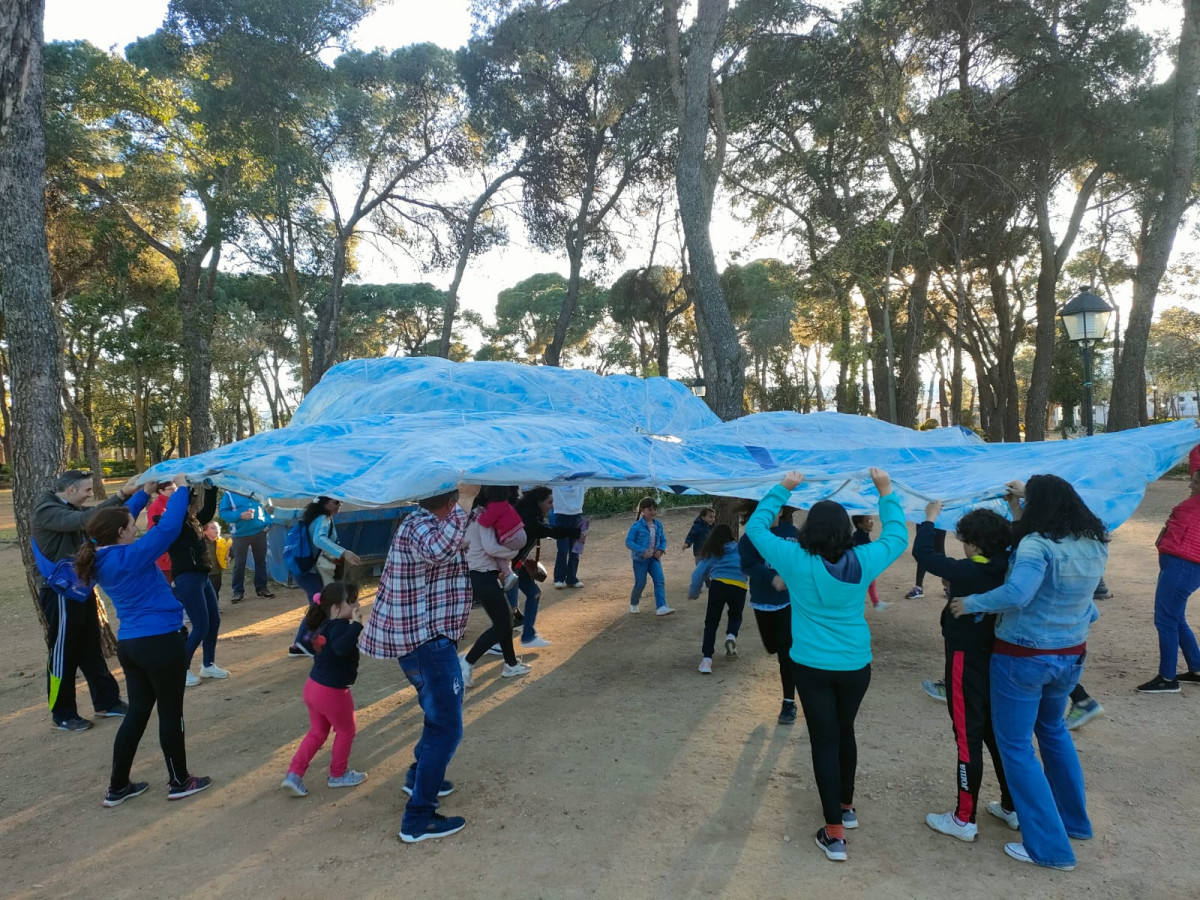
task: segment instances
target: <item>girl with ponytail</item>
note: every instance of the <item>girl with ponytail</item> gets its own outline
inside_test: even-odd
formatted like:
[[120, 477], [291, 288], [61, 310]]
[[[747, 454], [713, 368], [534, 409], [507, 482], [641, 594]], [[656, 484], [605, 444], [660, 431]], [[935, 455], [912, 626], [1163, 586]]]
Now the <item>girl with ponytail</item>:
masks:
[[335, 732], [327, 784], [329, 788], [352, 787], [366, 780], [366, 774], [348, 768], [348, 761], [356, 730], [356, 715], [350, 687], [356, 680], [359, 660], [358, 639], [363, 627], [358, 599], [358, 586], [335, 580], [314, 596], [305, 615], [304, 625], [313, 635], [314, 663], [303, 690], [303, 698], [309, 712], [310, 728], [296, 752], [281, 786], [299, 798], [309, 793], [302, 780], [314, 756], [323, 746], [331, 729]]
[[[129, 708], [115, 738], [111, 776], [104, 806], [113, 807], [148, 790], [148, 783], [130, 781], [131, 765], [153, 709], [158, 707], [160, 741], [168, 770], [168, 800], [182, 799], [209, 787], [212, 779], [191, 775], [187, 767], [183, 720], [183, 699], [187, 662], [183, 609], [156, 563], [180, 533], [188, 511], [189, 491], [181, 490], [170, 498], [156, 526], [138, 539], [136, 519], [150, 499], [146, 492], [138, 492], [127, 507], [104, 508], [87, 521], [86, 540], [77, 553], [75, 567], [80, 577], [98, 584], [110, 598], [120, 620], [117, 644], [118, 658], [124, 670]], [[183, 476], [177, 477], [176, 485], [184, 486]]]

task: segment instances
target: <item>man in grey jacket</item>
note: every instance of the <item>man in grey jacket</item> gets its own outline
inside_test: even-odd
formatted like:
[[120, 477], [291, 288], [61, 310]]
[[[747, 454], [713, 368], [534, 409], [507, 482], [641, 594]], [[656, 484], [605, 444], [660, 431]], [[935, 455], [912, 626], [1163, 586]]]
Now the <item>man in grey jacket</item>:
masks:
[[[47, 672], [48, 698], [54, 729], [66, 731], [82, 731], [92, 727], [93, 722], [79, 716], [76, 704], [76, 672], [81, 669], [87, 681], [96, 715], [106, 717], [124, 716], [127, 707], [121, 698], [118, 684], [109, 671], [103, 654], [96, 596], [82, 603], [63, 597], [43, 582], [39, 592], [39, 602], [46, 620], [49, 660]], [[54, 491], [48, 491], [34, 507], [32, 518], [32, 535], [41, 553], [52, 562], [73, 557], [84, 539], [84, 527], [97, 510], [124, 504], [137, 490], [137, 476], [126, 483], [116, 495], [93, 507], [83, 508], [93, 495], [92, 475], [88, 472], [73, 470], [64, 473], [57, 480]]]

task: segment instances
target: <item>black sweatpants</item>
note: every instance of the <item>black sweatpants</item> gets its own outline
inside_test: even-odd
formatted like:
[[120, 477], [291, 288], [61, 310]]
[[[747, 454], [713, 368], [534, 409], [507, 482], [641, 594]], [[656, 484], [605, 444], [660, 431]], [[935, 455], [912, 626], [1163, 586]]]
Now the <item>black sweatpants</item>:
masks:
[[838, 671], [813, 668], [796, 663], [795, 668], [795, 682], [808, 730], [815, 777], [826, 825], [841, 825], [843, 804], [849, 806], [853, 803], [857, 755], [854, 721], [870, 682], [871, 670], [870, 664], [858, 670]]
[[[120, 690], [106, 663], [101, 644], [99, 619], [95, 597], [83, 603], [67, 599], [43, 584], [38, 597], [47, 625], [46, 637], [48, 646], [47, 689], [53, 720], [60, 723], [78, 715], [76, 700], [76, 679], [78, 671], [82, 671], [89, 687], [93, 707], [97, 713], [111, 709], [120, 702]], [[55, 693], [53, 677], [61, 680]]]
[[714, 654], [716, 636], [722, 614], [728, 608], [727, 633], [737, 636], [742, 622], [746, 597], [746, 588], [713, 579], [709, 586], [706, 614], [702, 642], [702, 657], [711, 658]]
[[754, 613], [759, 632], [767, 653], [777, 655], [783, 695], [784, 700], [795, 701], [794, 665], [789, 655], [792, 642], [791, 625], [792, 621], [790, 605], [778, 610], [765, 611], [754, 608]]
[[472, 570], [469, 574], [474, 598], [484, 609], [492, 624], [478, 638], [466, 656], [467, 663], [474, 665], [493, 644], [499, 643], [506, 663], [511, 666], [517, 664], [513, 639], [512, 612], [499, 580], [497, 571], [481, 572]]
[[119, 791], [129, 783], [132, 763], [153, 709], [157, 704], [160, 743], [166, 763], [169, 782], [182, 783], [188, 776], [184, 736], [183, 702], [187, 669], [186, 630], [138, 638], [118, 640], [118, 658], [123, 667], [127, 687], [129, 709], [115, 737], [110, 788]]
[[983, 771], [982, 748], [986, 745], [992, 760], [1001, 794], [1001, 802], [1005, 810], [1014, 809], [997, 746], [990, 713], [990, 653], [977, 650], [953, 650], [947, 647], [945, 666], [946, 699], [957, 749], [956, 783], [958, 790], [955, 814], [959, 821], [975, 823], [978, 809], [978, 797]]

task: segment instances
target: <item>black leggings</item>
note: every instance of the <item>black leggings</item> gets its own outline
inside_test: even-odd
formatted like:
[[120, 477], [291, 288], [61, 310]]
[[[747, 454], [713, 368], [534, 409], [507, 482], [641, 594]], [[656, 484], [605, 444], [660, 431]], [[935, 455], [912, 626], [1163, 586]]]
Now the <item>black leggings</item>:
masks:
[[839, 671], [812, 668], [796, 663], [794, 677], [809, 734], [814, 772], [826, 825], [841, 825], [843, 805], [851, 806], [853, 802], [857, 755], [854, 721], [870, 682], [871, 668], [869, 664], [859, 670]]
[[793, 663], [788, 654], [792, 643], [791, 622], [791, 612], [790, 605], [778, 610], [765, 611], [754, 609], [754, 615], [766, 651], [777, 656], [784, 700], [795, 701], [795, 688]]
[[[935, 528], [934, 533], [934, 548], [936, 553], [944, 555], [947, 533], [944, 529]], [[923, 587], [923, 582], [926, 571], [922, 565], [918, 562], [914, 584], [918, 587]]]
[[702, 657], [710, 658], [714, 655], [716, 635], [722, 615], [728, 607], [727, 633], [737, 636], [742, 622], [746, 595], [746, 588], [715, 580], [710, 583], [702, 642]]
[[177, 784], [188, 778], [184, 733], [183, 704], [187, 666], [186, 631], [117, 641], [118, 658], [123, 668], [128, 696], [128, 710], [115, 737], [110, 788], [118, 791], [129, 784], [132, 763], [152, 710], [157, 702], [159, 723], [159, 737], [170, 781]]
[[492, 623], [478, 638], [466, 656], [467, 664], [475, 664], [493, 644], [499, 643], [506, 663], [511, 666], [517, 663], [514, 647], [512, 625], [512, 612], [498, 578], [498, 571], [482, 572], [472, 570], [469, 574], [474, 598], [484, 609]]

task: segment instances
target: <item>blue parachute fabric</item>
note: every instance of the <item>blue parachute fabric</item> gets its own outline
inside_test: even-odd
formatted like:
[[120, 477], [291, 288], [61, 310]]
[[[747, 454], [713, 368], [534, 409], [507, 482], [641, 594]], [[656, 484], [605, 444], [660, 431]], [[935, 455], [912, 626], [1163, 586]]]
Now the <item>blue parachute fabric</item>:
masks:
[[685, 385], [668, 379], [602, 376], [586, 371], [490, 362], [455, 363], [434, 357], [351, 360], [332, 368], [304, 400], [288, 426], [195, 456], [158, 465], [147, 476], [162, 479], [179, 472], [240, 493], [283, 500], [325, 495], [363, 506], [387, 506], [445, 491], [457, 484], [580, 484], [588, 486], [637, 487], [759, 498], [790, 468], [806, 474], [791, 503], [804, 509], [821, 499], [836, 499], [852, 511], [874, 511], [878, 501], [867, 472], [872, 465], [888, 470], [910, 520], [921, 521], [927, 501], [940, 498], [946, 504], [938, 525], [951, 528], [968, 509], [984, 506], [1004, 512], [1004, 483], [1050, 472], [1073, 483], [1092, 509], [1113, 529], [1132, 514], [1148, 485], [1181, 460], [1200, 439], [1195, 421], [1187, 421], [1076, 440], [988, 445], [967, 429], [952, 427], [920, 432], [861, 416], [770, 412], [722, 423]]

